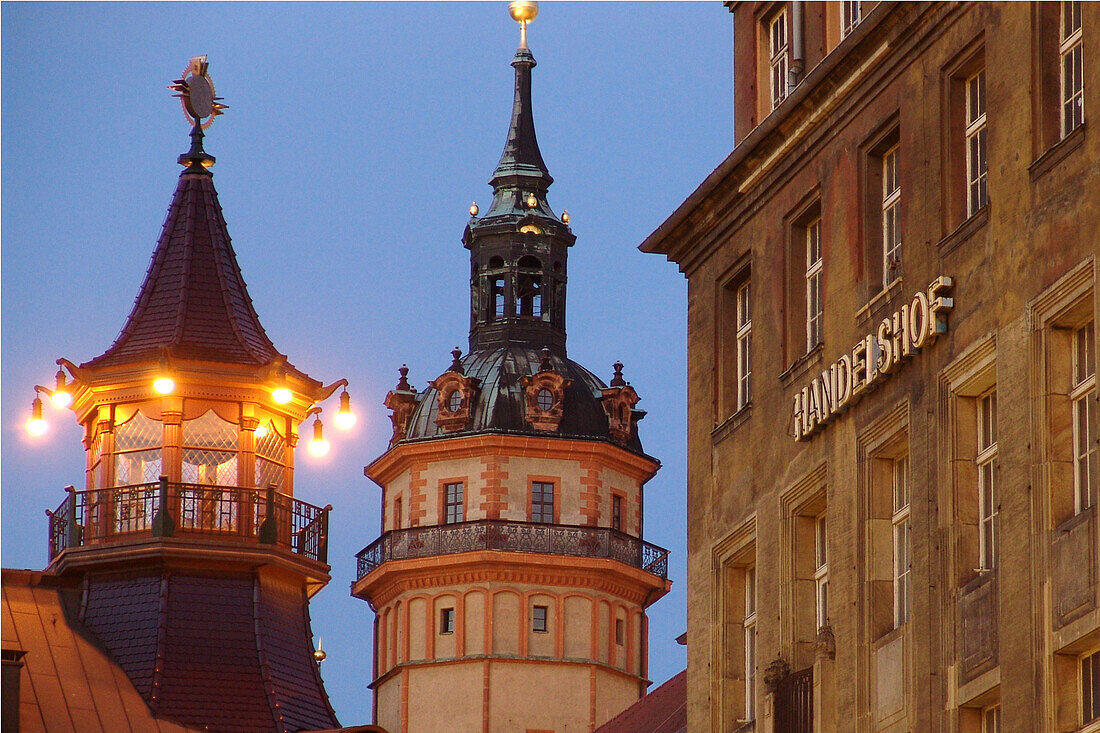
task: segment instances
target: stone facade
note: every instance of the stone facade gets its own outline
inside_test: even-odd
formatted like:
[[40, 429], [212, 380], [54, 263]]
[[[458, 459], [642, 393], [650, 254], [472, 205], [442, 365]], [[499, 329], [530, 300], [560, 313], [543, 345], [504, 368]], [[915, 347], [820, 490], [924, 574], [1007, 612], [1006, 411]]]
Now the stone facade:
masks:
[[[1086, 121], [1100, 119], [1094, 81], [1100, 79], [1100, 6], [1088, 3], [734, 3], [736, 149], [641, 247], [675, 261], [689, 280], [688, 728], [698, 731], [1093, 731], [1100, 643], [1096, 351], [1100, 143]], [[1083, 105], [1075, 97], [1074, 73], [1084, 78]]]

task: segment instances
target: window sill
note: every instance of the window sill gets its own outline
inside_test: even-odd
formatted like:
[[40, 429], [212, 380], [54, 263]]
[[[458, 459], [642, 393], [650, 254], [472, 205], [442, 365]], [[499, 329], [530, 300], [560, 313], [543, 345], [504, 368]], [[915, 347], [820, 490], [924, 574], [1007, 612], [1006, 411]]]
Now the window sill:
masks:
[[1075, 150], [1082, 146], [1085, 138], [1086, 123], [1082, 123], [1078, 128], [1052, 146], [1032, 163], [1028, 169], [1031, 182], [1035, 182], [1049, 172]]
[[952, 232], [945, 237], [936, 245], [941, 256], [947, 255], [962, 243], [968, 240], [989, 222], [991, 204], [988, 203], [961, 224]]
[[901, 625], [891, 629], [873, 641], [872, 648], [876, 651], [890, 644], [906, 635], [909, 623], [908, 620]]
[[1073, 516], [1065, 520], [1054, 528], [1054, 533], [1070, 533], [1081, 525], [1089, 522], [1096, 513], [1096, 507], [1095, 505], [1082, 510]]
[[973, 577], [959, 588], [959, 592], [961, 596], [969, 595], [989, 583], [995, 582], [997, 575], [997, 568], [977, 571]]
[[862, 307], [856, 313], [856, 324], [861, 328], [865, 328], [867, 324], [875, 321], [877, 316], [881, 311], [886, 310], [887, 306], [900, 291], [902, 283], [900, 275], [875, 295]]
[[748, 420], [751, 415], [752, 402], [751, 401], [744, 406], [728, 418], [722, 423], [714, 428], [711, 433], [712, 440], [712, 444], [716, 445]]
[[784, 387], [788, 387], [792, 382], [796, 380], [808, 371], [813, 366], [818, 364], [822, 361], [823, 343], [818, 343], [815, 347], [800, 357], [789, 367], [778, 376]]

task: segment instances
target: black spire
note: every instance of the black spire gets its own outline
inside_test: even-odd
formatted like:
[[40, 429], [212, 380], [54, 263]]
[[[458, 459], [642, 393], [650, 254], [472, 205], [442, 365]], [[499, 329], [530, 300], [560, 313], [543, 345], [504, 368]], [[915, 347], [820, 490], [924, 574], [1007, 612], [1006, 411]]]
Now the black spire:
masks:
[[565, 293], [567, 249], [576, 238], [549, 206], [546, 193], [553, 180], [546, 167], [536, 138], [532, 102], [532, 70], [537, 63], [525, 43], [521, 43], [511, 63], [515, 70], [514, 102], [504, 151], [489, 182], [494, 191], [493, 202], [484, 216], [471, 218], [463, 238], [472, 258], [470, 351], [511, 344], [529, 346], [536, 351], [545, 345], [558, 355], [565, 357]]

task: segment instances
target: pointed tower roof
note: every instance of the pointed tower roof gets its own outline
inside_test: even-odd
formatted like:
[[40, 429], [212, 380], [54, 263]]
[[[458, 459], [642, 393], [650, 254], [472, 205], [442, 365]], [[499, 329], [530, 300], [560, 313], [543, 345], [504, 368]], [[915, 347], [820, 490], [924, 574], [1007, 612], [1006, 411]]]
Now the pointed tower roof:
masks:
[[533, 118], [532, 99], [532, 70], [537, 64], [529, 48], [523, 45], [518, 48], [511, 64], [515, 69], [515, 85], [513, 109], [504, 151], [490, 182], [495, 189], [512, 177], [522, 177], [530, 180], [531, 184], [539, 185], [543, 190], [551, 184], [553, 180], [546, 167], [538, 145]]
[[81, 368], [109, 366], [148, 361], [164, 356], [245, 365], [262, 365], [284, 358], [271, 342], [259, 320], [240, 271], [209, 168], [214, 159], [202, 150], [202, 130], [196, 126], [190, 151], [179, 157], [184, 166], [150, 265], [131, 312], [117, 339], [105, 353], [83, 364]]

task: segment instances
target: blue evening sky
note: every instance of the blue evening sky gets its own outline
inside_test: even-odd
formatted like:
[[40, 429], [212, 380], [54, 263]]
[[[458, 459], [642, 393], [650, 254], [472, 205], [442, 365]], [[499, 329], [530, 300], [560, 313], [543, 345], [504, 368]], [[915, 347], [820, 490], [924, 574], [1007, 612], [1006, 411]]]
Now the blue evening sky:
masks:
[[[145, 272], [179, 173], [174, 159], [189, 146], [187, 122], [166, 86], [195, 54], [209, 53], [211, 75], [230, 109], [208, 132], [205, 149], [217, 157], [214, 180], [250, 294], [270, 337], [292, 362], [326, 383], [347, 376], [360, 421], [349, 435], [326, 426], [334, 449], [324, 461], [299, 451], [295, 494], [316, 505], [333, 504], [330, 555], [333, 582], [311, 602], [313, 627], [329, 655], [322, 669], [334, 707], [344, 725], [370, 722], [372, 612], [347, 592], [355, 571], [354, 553], [378, 536], [380, 491], [361, 470], [385, 449], [391, 426], [381, 402], [404, 361], [418, 390], [447, 368], [453, 346], [468, 347], [468, 253], [459, 243], [470, 202], [490, 203], [489, 179], [503, 147], [512, 98], [512, 57], [519, 35], [504, 2], [400, 4], [126, 3], [4, 3], [2, 11], [2, 562], [5, 567], [43, 568], [47, 560], [46, 510], [61, 503], [66, 483], [82, 487], [84, 457], [74, 418], [47, 405], [51, 432], [34, 442], [23, 431], [36, 383], [49, 384], [60, 355], [79, 363], [104, 352], [121, 329]], [[645, 539], [672, 550], [673, 592], [650, 608], [650, 674], [657, 684], [684, 668], [685, 654], [673, 639], [685, 630], [686, 486], [686, 283], [673, 265], [635, 249], [732, 149], [732, 35], [729, 11], [716, 1], [703, 3], [545, 3], [531, 28], [536, 126], [543, 155], [555, 181], [548, 200], [558, 213], [568, 208], [578, 241], [569, 254], [568, 353], [607, 381], [616, 358], [641, 396], [643, 445], [665, 465], [646, 488]]]

